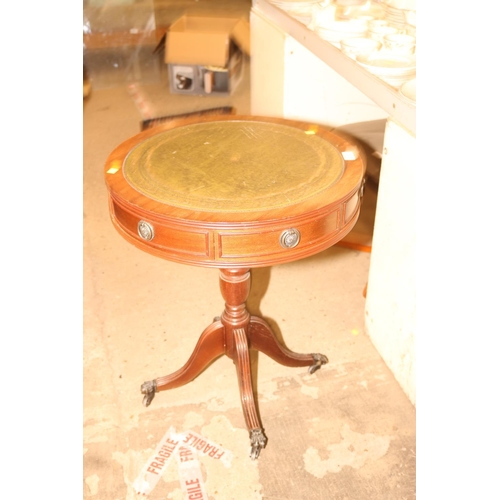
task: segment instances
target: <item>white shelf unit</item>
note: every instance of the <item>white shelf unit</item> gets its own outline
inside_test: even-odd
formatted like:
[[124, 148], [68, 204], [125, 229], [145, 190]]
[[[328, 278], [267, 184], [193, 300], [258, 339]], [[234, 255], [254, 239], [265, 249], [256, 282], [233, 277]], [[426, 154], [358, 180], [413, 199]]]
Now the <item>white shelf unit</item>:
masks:
[[365, 309], [365, 331], [392, 372], [411, 402], [416, 405], [415, 374], [415, 347], [416, 331], [415, 308], [415, 173], [417, 169], [416, 142], [416, 105], [401, 96], [398, 91], [367, 71], [337, 48], [321, 38], [303, 24], [265, 0], [253, 0], [251, 15], [251, 101], [252, 114], [307, 120], [336, 127], [352, 123], [381, 119], [386, 120], [382, 158]]
[[339, 49], [323, 39], [316, 33], [299, 21], [265, 0], [253, 0], [253, 11], [271, 21], [285, 33], [294, 39], [307, 49], [379, 106], [393, 120], [408, 130], [411, 134], [416, 135], [416, 105], [400, 95], [399, 91], [373, 75], [355, 61], [346, 55]]

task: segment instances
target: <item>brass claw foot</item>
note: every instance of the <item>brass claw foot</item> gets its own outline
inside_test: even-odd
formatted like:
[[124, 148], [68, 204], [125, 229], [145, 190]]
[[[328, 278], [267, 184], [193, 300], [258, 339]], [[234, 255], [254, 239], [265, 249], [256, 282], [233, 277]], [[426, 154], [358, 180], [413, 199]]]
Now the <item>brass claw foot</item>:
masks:
[[309, 373], [311, 374], [315, 373], [318, 369], [320, 369], [322, 365], [328, 363], [328, 358], [324, 355], [318, 353], [314, 353], [310, 355], [314, 358], [315, 363], [309, 367]]
[[153, 381], [144, 382], [141, 386], [141, 393], [145, 395], [143, 399], [143, 405], [147, 407], [148, 406], [149, 406], [154, 397], [156, 390], [157, 392], [157, 387], [156, 380], [151, 380]]
[[253, 460], [257, 459], [260, 453], [260, 450], [264, 448], [266, 444], [267, 440], [263, 433], [261, 428], [251, 429], [250, 433], [251, 447], [250, 458]]

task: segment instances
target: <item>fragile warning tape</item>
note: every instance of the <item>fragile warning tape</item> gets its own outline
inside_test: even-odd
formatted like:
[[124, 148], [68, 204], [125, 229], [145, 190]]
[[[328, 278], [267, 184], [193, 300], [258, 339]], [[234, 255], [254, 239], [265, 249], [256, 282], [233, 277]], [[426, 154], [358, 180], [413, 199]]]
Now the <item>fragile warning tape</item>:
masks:
[[175, 433], [175, 428], [171, 427], [164, 436], [158, 445], [155, 452], [144, 466], [134, 484], [135, 489], [137, 494], [147, 495], [153, 490], [162, 474], [170, 462], [179, 443], [172, 438]]
[[233, 458], [233, 454], [216, 443], [193, 431], [189, 430], [181, 434], [175, 434], [175, 438], [179, 440], [184, 445], [190, 448], [200, 456], [210, 456], [210, 457], [221, 461], [226, 468], [230, 467]]
[[200, 463], [195, 453], [188, 447], [181, 446], [175, 456], [178, 466], [180, 485], [184, 495], [189, 500], [208, 500], [208, 497], [203, 479]]
[[191, 430], [181, 433], [177, 433], [175, 427], [170, 427], [156, 448], [154, 453], [145, 464], [133, 484], [136, 493], [140, 495], [148, 495], [154, 488], [174, 456], [178, 466], [180, 485], [186, 500], [208, 500], [207, 494], [198, 457], [203, 456], [208, 456], [213, 459], [221, 461], [225, 467], [230, 467], [233, 458], [233, 454], [216, 443]]

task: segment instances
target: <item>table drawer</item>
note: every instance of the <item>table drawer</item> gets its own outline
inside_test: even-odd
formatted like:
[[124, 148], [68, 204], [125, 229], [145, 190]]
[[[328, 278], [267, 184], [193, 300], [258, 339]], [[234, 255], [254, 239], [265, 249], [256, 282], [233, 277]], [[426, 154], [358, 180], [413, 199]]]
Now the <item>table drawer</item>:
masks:
[[[226, 231], [219, 231], [216, 240], [216, 247], [215, 254], [217, 259], [225, 262], [242, 260], [255, 262], [272, 260], [281, 261], [287, 261], [296, 259], [298, 254], [309, 253], [315, 253], [316, 248], [335, 238], [335, 234], [339, 232], [340, 209], [322, 217], [303, 223], [286, 227], [282, 221], [278, 224], [267, 229], [262, 228]], [[285, 231], [292, 231], [288, 248], [283, 240]]]
[[[126, 210], [114, 203], [113, 210], [114, 216], [119, 226], [141, 243], [146, 244], [150, 247], [159, 250], [187, 256], [191, 256], [196, 259], [211, 257], [210, 230], [184, 228], [175, 224], [166, 224], [147, 217], [141, 217]], [[146, 240], [139, 235], [139, 223], [142, 221], [150, 225], [154, 233], [152, 240]]]

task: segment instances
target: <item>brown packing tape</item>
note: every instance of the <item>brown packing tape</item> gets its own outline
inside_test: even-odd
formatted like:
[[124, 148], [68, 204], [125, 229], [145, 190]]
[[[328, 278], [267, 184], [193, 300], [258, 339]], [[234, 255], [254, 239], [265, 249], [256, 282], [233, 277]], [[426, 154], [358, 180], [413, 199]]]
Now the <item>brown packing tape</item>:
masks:
[[246, 55], [250, 56], [251, 52], [251, 37], [250, 26], [248, 22], [244, 19], [240, 19], [233, 28], [231, 34], [232, 37], [235, 42]]

